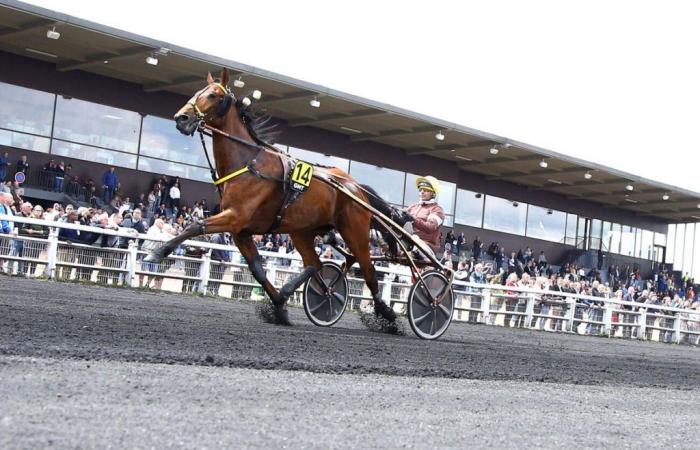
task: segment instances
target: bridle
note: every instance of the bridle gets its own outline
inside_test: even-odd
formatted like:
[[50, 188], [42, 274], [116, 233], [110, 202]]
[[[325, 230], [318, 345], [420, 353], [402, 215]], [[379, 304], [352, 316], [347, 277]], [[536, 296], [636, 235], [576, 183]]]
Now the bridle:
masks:
[[[261, 152], [272, 148], [267, 145], [263, 145], [243, 139], [225, 132], [208, 124], [207, 121], [213, 119], [209, 113], [203, 113], [197, 105], [198, 99], [208, 88], [212, 84], [220, 88], [224, 94], [217, 107], [215, 113], [215, 118], [222, 118], [228, 113], [235, 101], [235, 97], [233, 93], [229, 88], [218, 82], [214, 82], [197, 92], [187, 103], [189, 105], [193, 107], [198, 123], [196, 130], [200, 134], [200, 138], [206, 159], [208, 163], [214, 184], [220, 189], [221, 184], [237, 176], [249, 171], [260, 178], [278, 181], [283, 181], [277, 178], [265, 175], [259, 172], [255, 167], [256, 159]], [[217, 134], [229, 140], [245, 146], [255, 151], [254, 155], [249, 160], [243, 167], [224, 176], [219, 177], [214, 167], [211, 163], [204, 138], [205, 135], [213, 138], [213, 134]]]

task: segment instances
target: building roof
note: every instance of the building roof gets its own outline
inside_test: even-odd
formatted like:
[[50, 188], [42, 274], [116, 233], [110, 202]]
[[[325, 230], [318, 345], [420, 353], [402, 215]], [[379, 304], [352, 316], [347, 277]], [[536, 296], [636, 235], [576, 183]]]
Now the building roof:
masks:
[[[204, 74], [227, 67], [235, 78], [241, 77], [247, 88], [262, 90], [262, 104], [274, 117], [284, 120], [292, 127], [309, 126], [347, 135], [354, 142], [373, 141], [401, 149], [409, 156], [426, 155], [451, 162], [464, 171], [520, 185], [529, 190], [550, 191], [573, 199], [584, 199], [607, 207], [623, 209], [669, 222], [700, 221], [700, 194], [532, 145], [310, 83], [229, 60], [209, 55], [14, 0], [0, 0], [0, 50], [55, 64], [57, 71], [80, 70], [141, 85], [145, 92], [166, 91], [189, 96], [202, 86]], [[157, 71], [144, 61], [147, 56], [158, 57]], [[47, 39], [47, 31], [53, 27], [60, 33], [60, 39]], [[315, 97], [321, 102], [322, 108], [311, 107], [309, 103]], [[439, 133], [445, 138], [439, 141], [435, 136]]]

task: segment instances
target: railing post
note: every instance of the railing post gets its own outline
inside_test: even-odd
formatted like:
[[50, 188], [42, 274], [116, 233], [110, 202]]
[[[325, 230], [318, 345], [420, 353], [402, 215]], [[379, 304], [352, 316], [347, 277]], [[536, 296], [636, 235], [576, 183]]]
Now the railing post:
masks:
[[535, 295], [534, 293], [528, 293], [526, 302], [526, 328], [531, 328], [534, 315], [534, 311]]
[[130, 240], [128, 247], [127, 262], [126, 266], [127, 272], [125, 276], [125, 282], [126, 286], [131, 287], [134, 279], [137, 265], [137, 259], [138, 245], [137, 240]]
[[675, 340], [677, 344], [680, 344], [682, 340], [681, 327], [682, 317], [682, 313], [678, 312], [674, 322], [674, 330], [676, 339]]
[[574, 328], [574, 324], [575, 314], [577, 302], [575, 297], [566, 297], [565, 300], [568, 308], [565, 317], [567, 324], [566, 328], [570, 332], [577, 332]]
[[647, 312], [646, 308], [640, 308], [641, 313], [639, 317], [640, 323], [638, 328], [637, 339], [642, 339], [646, 340], [646, 336], [647, 316]]
[[482, 301], [483, 323], [489, 324], [490, 320], [490, 315], [491, 293], [491, 289], [481, 289]]
[[610, 338], [612, 334], [612, 310], [611, 308], [612, 304], [605, 302], [603, 306], [604, 314], [604, 331]]
[[59, 228], [50, 228], [48, 239], [47, 254], [47, 264], [46, 269], [48, 279], [53, 279], [55, 275], [56, 265], [57, 259], [58, 237]]
[[392, 287], [392, 278], [390, 275], [385, 273], [383, 279], [382, 298], [387, 304], [393, 307], [391, 295]]
[[268, 280], [271, 284], [277, 288], [281, 287], [275, 285], [276, 279], [276, 266], [277, 265], [272, 262], [268, 261], [266, 267], [266, 276]]
[[201, 281], [200, 282], [198, 292], [206, 296], [210, 276], [211, 262], [211, 254], [212, 250], [210, 248], [202, 257], [202, 262], [200, 266], [199, 276]]

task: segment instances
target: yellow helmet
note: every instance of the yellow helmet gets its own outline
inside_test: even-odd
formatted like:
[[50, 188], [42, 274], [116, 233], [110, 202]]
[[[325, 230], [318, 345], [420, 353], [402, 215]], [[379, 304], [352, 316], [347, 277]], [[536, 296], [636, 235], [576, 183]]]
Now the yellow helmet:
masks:
[[419, 190], [422, 189], [426, 189], [431, 191], [438, 195], [440, 190], [439, 181], [435, 177], [431, 176], [419, 176], [416, 180], [416, 186]]

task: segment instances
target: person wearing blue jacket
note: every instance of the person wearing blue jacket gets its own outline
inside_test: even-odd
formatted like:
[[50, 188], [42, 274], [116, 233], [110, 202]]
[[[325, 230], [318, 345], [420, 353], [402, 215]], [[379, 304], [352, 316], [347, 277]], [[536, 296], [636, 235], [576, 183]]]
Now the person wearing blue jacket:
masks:
[[103, 174], [102, 179], [103, 195], [103, 199], [104, 203], [109, 204], [113, 197], [118, 184], [118, 178], [115, 172], [115, 167], [110, 167], [110, 169]]

